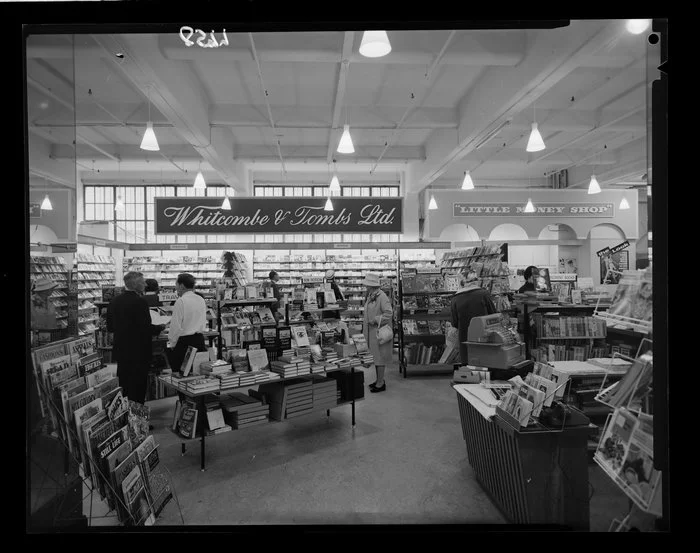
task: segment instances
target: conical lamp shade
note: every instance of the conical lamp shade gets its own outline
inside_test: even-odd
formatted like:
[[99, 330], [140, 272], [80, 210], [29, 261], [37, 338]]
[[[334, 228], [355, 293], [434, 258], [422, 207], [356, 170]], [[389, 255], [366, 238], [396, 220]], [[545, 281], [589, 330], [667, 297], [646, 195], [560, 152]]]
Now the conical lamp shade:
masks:
[[366, 57], [374, 58], [384, 56], [391, 52], [391, 46], [386, 31], [365, 31], [359, 49], [360, 54]]
[[231, 210], [231, 205], [228, 196], [226, 196], [222, 203], [221, 208], [221, 209], [226, 210]]
[[626, 22], [626, 27], [629, 32], [633, 34], [640, 34], [648, 28], [650, 24], [650, 19], [631, 19]]
[[344, 130], [339, 143], [337, 150], [339, 153], [343, 153], [347, 154], [354, 153], [354, 148], [350, 134], [349, 129], [349, 125], [344, 125]]
[[435, 199], [433, 195], [431, 193], [431, 195], [428, 208], [430, 210], [434, 210], [438, 209], [438, 206]]
[[542, 137], [538, 129], [537, 123], [532, 123], [532, 128], [530, 136], [527, 144], [526, 151], [529, 152], [535, 152], [540, 151], [545, 149], [545, 145]]
[[152, 123], [149, 121], [140, 146], [141, 149], [152, 151], [159, 151], [159, 146], [153, 128]]
[[624, 198], [624, 195], [620, 203], [619, 208], [621, 210], [626, 210], [630, 209], [630, 206], [625, 196]]
[[326, 211], [332, 211], [334, 210], [332, 202], [330, 196], [329, 196], [325, 204], [324, 209]]
[[601, 189], [595, 175], [592, 175], [588, 190], [588, 194], [596, 194], [601, 192]]
[[535, 212], [535, 208], [530, 197], [528, 199], [525, 209], [524, 207], [524, 212], [529, 213], [533, 213]]
[[116, 212], [120, 212], [124, 211], [125, 207], [123, 201], [121, 197], [118, 197], [117, 201], [116, 201], [114, 209]]
[[464, 179], [462, 185], [462, 190], [473, 190], [474, 188], [474, 184], [469, 171], [466, 171]]
[[206, 189], [206, 183], [203, 176], [203, 175], [200, 169], [197, 174], [194, 183], [193, 187], [196, 189]]
[[51, 210], [53, 209], [48, 194], [47, 194], [43, 200], [40, 207], [41, 210]]
[[329, 189], [331, 191], [336, 192], [340, 191], [340, 186], [338, 176], [334, 175], [331, 181]]

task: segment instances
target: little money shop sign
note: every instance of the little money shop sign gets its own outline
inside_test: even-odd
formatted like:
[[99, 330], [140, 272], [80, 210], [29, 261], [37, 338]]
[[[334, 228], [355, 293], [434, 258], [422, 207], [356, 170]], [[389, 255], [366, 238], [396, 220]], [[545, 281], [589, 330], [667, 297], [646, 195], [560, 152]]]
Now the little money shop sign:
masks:
[[354, 198], [332, 197], [333, 211], [324, 211], [326, 197], [302, 198], [295, 197], [275, 198], [231, 198], [231, 210], [221, 210], [222, 198], [155, 198], [155, 234], [206, 234], [267, 233], [402, 233], [402, 198]]
[[508, 216], [551, 217], [614, 217], [614, 203], [578, 203], [560, 204], [552, 203], [534, 204], [535, 211], [530, 213], [524, 211], [525, 203], [453, 203], [453, 217], [459, 217]]

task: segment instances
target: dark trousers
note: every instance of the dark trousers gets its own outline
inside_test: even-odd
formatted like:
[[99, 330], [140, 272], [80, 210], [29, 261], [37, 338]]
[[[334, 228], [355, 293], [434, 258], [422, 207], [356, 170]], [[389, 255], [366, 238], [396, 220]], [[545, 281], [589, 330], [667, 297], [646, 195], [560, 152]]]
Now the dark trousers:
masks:
[[467, 365], [468, 363], [468, 348], [466, 344], [460, 342], [459, 346], [460, 354], [460, 361], [461, 365]]
[[207, 351], [203, 335], [198, 333], [192, 335], [180, 337], [174, 349], [168, 351], [168, 361], [173, 372], [179, 372], [189, 346], [196, 347], [198, 352]]
[[148, 375], [150, 365], [150, 361], [117, 361], [117, 375], [119, 379], [119, 384], [122, 388], [122, 395], [133, 401], [144, 404], [146, 395]]

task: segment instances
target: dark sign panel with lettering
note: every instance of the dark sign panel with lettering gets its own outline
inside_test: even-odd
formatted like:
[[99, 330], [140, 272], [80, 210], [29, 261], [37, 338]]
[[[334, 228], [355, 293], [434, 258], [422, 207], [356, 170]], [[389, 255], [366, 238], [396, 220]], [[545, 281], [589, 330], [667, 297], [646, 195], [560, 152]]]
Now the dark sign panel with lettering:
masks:
[[155, 198], [155, 209], [156, 213], [155, 234], [187, 234], [280, 233], [338, 233], [342, 232], [365, 233], [402, 233], [402, 198], [332, 198], [334, 211], [324, 211], [326, 197], [304, 198], [295, 197], [275, 198], [236, 198], [231, 200], [231, 210], [220, 209], [223, 198]]

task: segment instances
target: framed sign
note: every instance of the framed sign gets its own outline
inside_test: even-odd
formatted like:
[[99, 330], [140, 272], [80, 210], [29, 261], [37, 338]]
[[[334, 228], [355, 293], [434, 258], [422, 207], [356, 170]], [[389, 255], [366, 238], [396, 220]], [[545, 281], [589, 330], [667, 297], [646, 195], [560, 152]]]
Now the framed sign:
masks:
[[507, 216], [546, 217], [598, 217], [613, 218], [615, 209], [613, 203], [549, 203], [535, 204], [535, 212], [529, 213], [524, 211], [525, 206], [524, 202], [518, 203], [496, 203], [482, 202], [476, 203], [458, 202], [453, 204], [453, 217], [487, 217], [491, 216], [502, 217]]
[[29, 205], [29, 214], [30, 218], [40, 218], [41, 216], [41, 204], [37, 202], [30, 202]]
[[209, 197], [204, 198], [182, 197], [178, 198], [155, 198], [155, 234], [191, 234], [280, 233], [403, 233], [402, 217], [403, 199], [382, 197], [358, 198], [333, 197], [333, 211], [324, 211], [326, 197], [303, 198], [299, 197], [271, 198], [236, 198], [232, 201], [230, 210], [221, 209], [222, 198]]
[[[629, 269], [629, 251], [625, 250], [620, 251], [604, 256], [600, 258], [600, 284], [616, 284], [619, 282], [621, 275], [617, 272], [622, 272]], [[609, 270], [614, 271], [608, 274]]]

